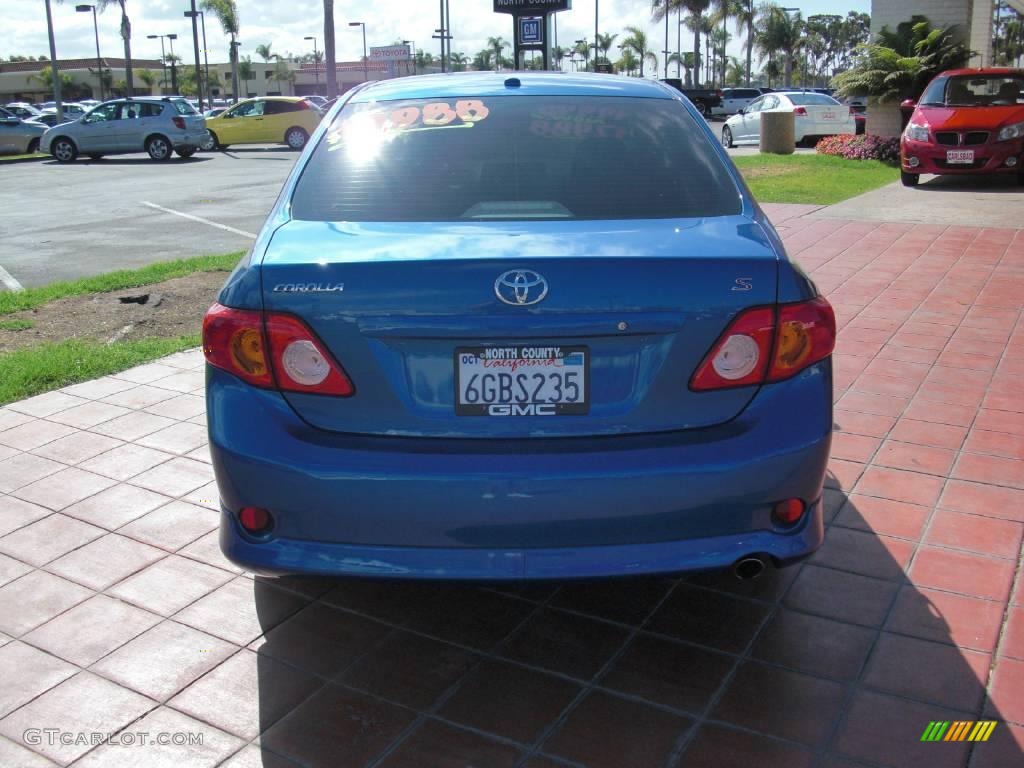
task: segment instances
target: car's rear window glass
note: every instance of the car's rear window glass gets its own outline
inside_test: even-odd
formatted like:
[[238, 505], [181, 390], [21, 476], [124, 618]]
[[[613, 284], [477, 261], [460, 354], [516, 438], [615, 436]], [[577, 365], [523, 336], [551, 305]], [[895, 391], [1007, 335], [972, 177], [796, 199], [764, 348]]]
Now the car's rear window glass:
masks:
[[197, 115], [198, 113], [187, 101], [181, 100], [176, 100], [172, 102], [179, 115]]
[[840, 103], [833, 98], [824, 94], [809, 92], [804, 93], [791, 93], [786, 95], [791, 102], [796, 105], [837, 105]]
[[739, 192], [703, 128], [676, 100], [617, 97], [552, 96], [548, 97], [503, 96], [377, 102], [345, 106], [316, 148], [297, 184], [292, 201], [292, 215], [299, 219], [325, 221], [440, 221], [570, 219], [625, 219], [721, 216], [740, 212]]

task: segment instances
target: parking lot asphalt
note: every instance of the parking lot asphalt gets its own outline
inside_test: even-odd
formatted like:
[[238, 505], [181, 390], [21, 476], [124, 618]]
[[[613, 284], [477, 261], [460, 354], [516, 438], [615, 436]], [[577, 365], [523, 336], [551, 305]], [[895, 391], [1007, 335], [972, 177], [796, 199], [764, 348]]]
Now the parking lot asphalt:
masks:
[[[21, 286], [30, 287], [173, 259], [247, 249], [261, 226], [298, 154], [281, 147], [249, 147], [221, 153], [201, 153], [188, 160], [176, 157], [165, 163], [155, 163], [144, 154], [109, 157], [98, 161], [82, 160], [63, 166], [51, 160], [4, 167], [0, 197], [0, 267]], [[0, 291], [11, 289], [10, 281], [0, 280]]]

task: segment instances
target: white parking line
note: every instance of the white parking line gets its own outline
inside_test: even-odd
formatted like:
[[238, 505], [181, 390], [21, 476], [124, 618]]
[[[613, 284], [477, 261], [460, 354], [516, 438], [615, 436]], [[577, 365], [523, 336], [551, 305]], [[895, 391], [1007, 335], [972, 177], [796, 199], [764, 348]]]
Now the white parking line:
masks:
[[19, 292], [24, 290], [23, 286], [7, 271], [0, 265], [0, 281], [10, 292]]
[[142, 201], [143, 205], [166, 213], [171, 214], [201, 223], [255, 240], [258, 235], [246, 231], [212, 221], [208, 219], [172, 209], [164, 207], [148, 201]]

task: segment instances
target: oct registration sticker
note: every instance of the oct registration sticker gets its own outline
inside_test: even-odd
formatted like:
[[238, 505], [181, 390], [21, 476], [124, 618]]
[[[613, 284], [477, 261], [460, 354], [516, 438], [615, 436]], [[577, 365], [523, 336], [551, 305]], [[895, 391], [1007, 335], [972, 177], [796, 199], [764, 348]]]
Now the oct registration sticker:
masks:
[[457, 347], [454, 354], [455, 409], [456, 415], [505, 417], [579, 415], [589, 412], [589, 349], [583, 346], [516, 346]]

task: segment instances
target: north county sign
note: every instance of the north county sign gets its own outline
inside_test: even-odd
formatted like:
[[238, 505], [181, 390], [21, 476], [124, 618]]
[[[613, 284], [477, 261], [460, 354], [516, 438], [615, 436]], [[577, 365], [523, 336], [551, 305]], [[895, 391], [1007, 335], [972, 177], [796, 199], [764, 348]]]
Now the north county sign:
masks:
[[493, 10], [497, 13], [508, 13], [522, 15], [543, 14], [560, 11], [571, 10], [572, 6], [572, 0], [493, 0]]

